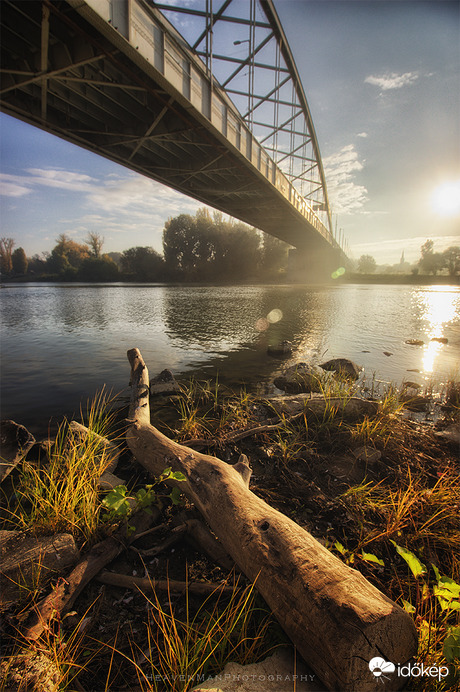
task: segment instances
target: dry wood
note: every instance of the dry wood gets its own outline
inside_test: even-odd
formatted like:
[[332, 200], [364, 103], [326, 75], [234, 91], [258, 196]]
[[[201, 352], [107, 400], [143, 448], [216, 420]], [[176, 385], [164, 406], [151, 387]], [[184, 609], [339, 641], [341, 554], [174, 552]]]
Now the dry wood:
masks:
[[395, 663], [404, 663], [417, 653], [417, 634], [411, 617], [372, 585], [358, 572], [347, 566], [293, 521], [268, 505], [249, 490], [250, 467], [243, 460], [232, 466], [217, 458], [197, 452], [172, 441], [151, 425], [148, 398], [148, 370], [137, 348], [128, 352], [131, 369], [132, 396], [129, 419], [132, 423], [127, 433], [128, 444], [135, 457], [152, 475], [157, 476], [168, 466], [186, 475], [186, 481], [176, 483], [196, 506], [231, 557], [251, 581], [256, 581], [257, 588], [304, 659], [331, 690], [359, 690], [365, 692], [379, 689], [394, 690], [402, 686], [404, 679], [394, 676], [384, 681], [370, 673], [368, 662], [377, 655]]
[[234, 567], [234, 563], [218, 539], [211, 533], [206, 525], [201, 521], [197, 519], [186, 519], [187, 533], [186, 540], [196, 549], [205, 554], [212, 560], [226, 570], [230, 570]]
[[79, 553], [73, 537], [69, 534], [60, 534], [38, 537], [18, 531], [0, 531], [0, 608], [7, 607], [29, 592], [43, 587], [52, 577], [63, 573], [78, 561]]
[[[144, 557], [150, 557], [155, 556], [179, 542], [182, 539], [183, 535], [187, 530], [187, 526], [185, 525], [178, 526], [171, 530], [170, 535], [163, 541], [159, 544], [149, 549], [145, 549], [131, 548]], [[146, 531], [142, 535], [146, 536]]]
[[50, 594], [37, 604], [24, 636], [32, 641], [38, 639], [54, 615], [61, 615], [71, 607], [82, 590], [91, 580], [100, 571], [124, 550], [135, 540], [137, 534], [146, 530], [150, 524], [157, 520], [161, 512], [155, 507], [150, 514], [140, 511], [129, 518], [129, 526], [135, 528], [128, 530], [125, 524], [112, 536], [97, 544], [86, 554], [67, 578], [62, 580]]
[[173, 580], [157, 580], [146, 578], [133, 577], [128, 575], [118, 574], [104, 570], [96, 576], [96, 580], [104, 584], [143, 591], [148, 593], [157, 590], [169, 591], [179, 593], [184, 593], [187, 591], [191, 594], [206, 596], [223, 593], [230, 594], [234, 592], [234, 588], [220, 584], [202, 582], [188, 582]]

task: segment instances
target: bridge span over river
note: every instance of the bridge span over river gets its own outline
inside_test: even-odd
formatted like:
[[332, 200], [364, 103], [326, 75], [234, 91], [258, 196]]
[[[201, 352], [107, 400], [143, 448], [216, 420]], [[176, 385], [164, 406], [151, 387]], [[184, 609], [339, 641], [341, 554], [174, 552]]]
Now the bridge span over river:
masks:
[[196, 0], [192, 3], [163, 4], [147, 0], [1, 0], [2, 111], [99, 154], [241, 220], [294, 246], [306, 275], [323, 263], [329, 271], [344, 263], [345, 255], [334, 235], [324, 173], [317, 139], [302, 84], [273, 0]]

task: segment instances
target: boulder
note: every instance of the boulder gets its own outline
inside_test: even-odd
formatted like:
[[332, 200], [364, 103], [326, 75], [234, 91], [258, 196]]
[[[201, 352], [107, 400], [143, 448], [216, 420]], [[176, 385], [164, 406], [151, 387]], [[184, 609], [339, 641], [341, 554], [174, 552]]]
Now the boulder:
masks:
[[320, 365], [323, 370], [330, 371], [334, 371], [340, 376], [356, 380], [358, 378], [362, 368], [352, 361], [345, 358], [335, 358], [337, 359], [332, 359]]
[[172, 395], [180, 393], [181, 389], [173, 374], [169, 369], [165, 369], [150, 381], [150, 396], [165, 395]]
[[274, 344], [269, 345], [267, 349], [267, 354], [273, 356], [278, 357], [282, 356], [283, 357], [290, 356], [292, 353], [292, 345], [290, 341], [284, 340], [284, 341]]
[[432, 337], [430, 341], [438, 342], [439, 343], [444, 344], [448, 344], [448, 338], [444, 337]]
[[290, 692], [294, 689], [298, 692], [319, 692], [327, 689], [313, 672], [309, 670], [302, 660], [295, 661], [291, 652], [287, 649], [281, 649], [259, 663], [244, 665], [233, 662], [227, 664], [222, 672], [193, 688], [192, 692]]
[[424, 341], [423, 340], [415, 339], [408, 339], [404, 341], [406, 342], [405, 343], [409, 345], [421, 346], [424, 345]]
[[289, 394], [296, 394], [304, 392], [317, 392], [321, 391], [321, 371], [318, 367], [309, 365], [303, 362], [286, 369], [283, 374], [274, 379], [274, 383], [277, 388], [282, 390]]

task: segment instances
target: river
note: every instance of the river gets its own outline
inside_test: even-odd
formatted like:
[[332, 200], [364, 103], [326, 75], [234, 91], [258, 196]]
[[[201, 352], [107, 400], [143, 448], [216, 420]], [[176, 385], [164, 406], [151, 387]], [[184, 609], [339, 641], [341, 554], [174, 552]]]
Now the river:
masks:
[[[127, 394], [129, 372], [126, 351], [135, 346], [141, 350], [152, 377], [167, 367], [178, 377], [192, 374], [201, 379], [216, 377], [229, 384], [245, 383], [249, 390], [267, 391], [274, 374], [287, 365], [299, 361], [318, 363], [334, 357], [348, 357], [363, 366], [366, 377], [399, 384], [407, 378], [423, 385], [435, 381], [438, 388], [449, 378], [460, 377], [460, 288], [452, 286], [361, 285], [305, 286], [296, 285], [192, 286], [125, 284], [28, 284], [5, 284], [0, 291], [2, 391], [2, 418], [11, 418], [28, 426], [33, 430], [46, 428], [48, 418], [74, 414], [104, 384], [115, 393]], [[286, 339], [292, 342], [293, 357], [284, 361], [267, 356], [267, 346]], [[406, 344], [407, 338], [424, 340], [423, 347]], [[430, 340], [434, 337], [448, 338], [447, 344]]]

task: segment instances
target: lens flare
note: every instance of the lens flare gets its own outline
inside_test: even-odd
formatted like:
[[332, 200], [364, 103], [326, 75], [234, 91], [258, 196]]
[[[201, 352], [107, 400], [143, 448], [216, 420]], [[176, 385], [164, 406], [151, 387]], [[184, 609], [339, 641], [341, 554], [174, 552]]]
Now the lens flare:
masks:
[[460, 179], [453, 181], [447, 181], [438, 186], [433, 192], [430, 199], [432, 208], [435, 212], [441, 216], [448, 217], [454, 217], [460, 215]]
[[282, 311], [279, 309], [273, 309], [268, 313], [267, 318], [268, 322], [272, 324], [279, 322], [282, 319], [283, 315]]

